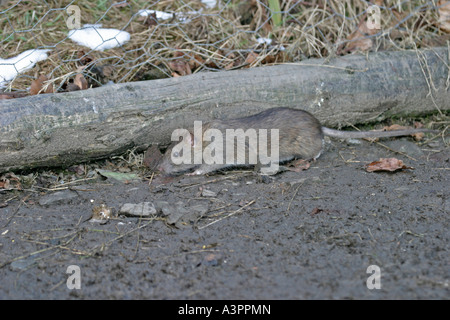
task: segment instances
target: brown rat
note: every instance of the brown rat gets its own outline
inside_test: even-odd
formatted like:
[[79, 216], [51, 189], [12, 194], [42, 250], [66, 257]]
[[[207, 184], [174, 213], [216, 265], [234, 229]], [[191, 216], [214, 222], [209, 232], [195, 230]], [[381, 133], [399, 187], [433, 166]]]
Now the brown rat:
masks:
[[[232, 166], [253, 164], [259, 166], [263, 170], [262, 166], [270, 163], [272, 170], [268, 170], [269, 174], [276, 173], [279, 163], [298, 158], [309, 160], [318, 158], [323, 150], [323, 135], [339, 138], [374, 138], [404, 136], [422, 132], [433, 131], [426, 129], [412, 129], [393, 131], [341, 131], [323, 127], [315, 117], [306, 111], [288, 108], [273, 108], [254, 115], [240, 118], [220, 121], [216, 120], [202, 124], [201, 129], [186, 131], [181, 142], [175, 141], [169, 146], [158, 167], [159, 171], [169, 174], [178, 174], [193, 171], [190, 175], [199, 174], [204, 174]], [[241, 137], [243, 132], [248, 133], [245, 144], [240, 145], [245, 147], [244, 158], [240, 157], [238, 152], [239, 144], [233, 135], [228, 130], [237, 130], [242, 128]], [[231, 147], [227, 149], [227, 143], [234, 144], [234, 154]], [[267, 152], [261, 153], [259, 147], [266, 147]], [[200, 155], [204, 159], [194, 159], [195, 154]], [[184, 158], [184, 163], [177, 164], [173, 162], [179, 162]], [[208, 138], [207, 132], [215, 138]], [[266, 144], [260, 139], [266, 137]], [[226, 158], [231, 149], [230, 159]], [[234, 134], [239, 138], [239, 130]], [[210, 156], [214, 160], [206, 160]], [[254, 143], [250, 142], [252, 137]]]

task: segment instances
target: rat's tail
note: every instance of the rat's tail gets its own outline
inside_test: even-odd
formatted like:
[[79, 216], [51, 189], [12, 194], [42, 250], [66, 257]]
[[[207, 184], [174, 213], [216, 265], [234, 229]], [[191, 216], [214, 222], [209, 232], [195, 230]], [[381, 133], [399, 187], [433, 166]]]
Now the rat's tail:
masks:
[[344, 139], [355, 138], [378, 138], [387, 137], [406, 136], [422, 132], [437, 132], [439, 131], [428, 129], [411, 129], [388, 131], [343, 131], [332, 129], [326, 127], [322, 127], [323, 134], [327, 136]]

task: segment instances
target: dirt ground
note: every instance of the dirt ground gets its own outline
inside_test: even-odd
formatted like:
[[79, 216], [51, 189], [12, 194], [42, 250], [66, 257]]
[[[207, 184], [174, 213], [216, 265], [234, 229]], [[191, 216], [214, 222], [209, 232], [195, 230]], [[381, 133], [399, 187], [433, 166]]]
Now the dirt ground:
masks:
[[[449, 259], [449, 143], [440, 138], [421, 145], [409, 138], [381, 140], [384, 144], [401, 155], [375, 143], [364, 141], [355, 144], [328, 139], [325, 153], [306, 170], [300, 172], [286, 171], [270, 177], [264, 177], [250, 171], [232, 171], [201, 177], [186, 176], [168, 178], [157, 175], [126, 183], [92, 173], [102, 163], [90, 164], [92, 179], [79, 178], [73, 183], [61, 182], [60, 190], [47, 187], [60, 178], [41, 173], [32, 189], [0, 191], [0, 299], [449, 299]], [[365, 172], [365, 165], [380, 158], [396, 157], [412, 168], [392, 172]], [[144, 203], [139, 210], [147, 216], [135, 217], [119, 213], [125, 203], [135, 204]], [[94, 218], [111, 212], [111, 219], [94, 221], [91, 217], [94, 211]], [[370, 265], [378, 266], [379, 273], [367, 272]], [[368, 289], [368, 284], [381, 284], [381, 289]], [[72, 265], [79, 267], [78, 271], [67, 272]], [[68, 288], [75, 283], [82, 285], [80, 289]]]

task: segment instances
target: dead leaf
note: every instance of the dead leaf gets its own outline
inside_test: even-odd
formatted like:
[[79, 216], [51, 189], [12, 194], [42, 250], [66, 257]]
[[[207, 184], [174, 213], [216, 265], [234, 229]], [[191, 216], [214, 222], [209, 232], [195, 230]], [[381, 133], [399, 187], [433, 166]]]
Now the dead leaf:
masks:
[[380, 158], [380, 160], [376, 161], [373, 162], [367, 165], [366, 170], [367, 172], [382, 171], [387, 171], [391, 172], [403, 169], [414, 169], [414, 168], [406, 166], [402, 161], [395, 158]]
[[23, 97], [27, 95], [26, 93], [14, 92], [4, 92], [0, 93], [0, 100], [3, 99], [10, 99], [19, 98]]
[[420, 141], [424, 138], [425, 134], [423, 132], [419, 132], [411, 135], [413, 136], [413, 137], [415, 141]]
[[399, 125], [398, 124], [394, 124], [390, 126], [386, 126], [381, 129], [384, 131], [390, 131], [403, 130], [408, 129], [408, 127]]
[[42, 74], [39, 78], [32, 80], [29, 92], [31, 96], [32, 95], [37, 95], [42, 89], [43, 85]]
[[33, 80], [30, 87], [30, 92], [29, 90], [30, 95], [35, 95], [43, 93], [53, 93], [53, 86], [50, 82], [49, 86], [43, 83], [50, 80], [44, 75], [40, 75], [37, 79]]
[[235, 65], [235, 63], [237, 59], [236, 60], [236, 55], [234, 53], [230, 53], [227, 57], [227, 58], [230, 62], [224, 65], [226, 66], [222, 67], [226, 70], [228, 70], [232, 69]]
[[450, 33], [450, 1], [439, 0], [437, 4], [438, 5], [438, 9], [439, 17], [438, 21], [440, 29], [448, 33]]
[[296, 159], [298, 160], [291, 161], [287, 166], [289, 171], [298, 172], [309, 169], [310, 165], [310, 163], [308, 160], [302, 159]]
[[249, 53], [246, 58], [244, 64], [248, 65], [246, 66], [247, 68], [251, 65], [258, 59], [259, 55], [253, 51]]
[[[399, 124], [393, 124], [393, 125], [385, 127], [383, 127], [382, 131], [392, 131], [403, 130], [412, 129], [411, 127], [398, 125]], [[417, 141], [419, 141], [423, 139], [425, 135], [424, 134], [423, 132], [418, 132], [410, 135]], [[415, 123], [415, 128], [419, 128], [423, 127], [423, 124], [417, 123]]]
[[206, 255], [201, 263], [202, 264], [208, 266], [216, 266], [220, 264], [222, 259], [222, 255], [219, 253], [220, 254], [213, 253], [209, 253], [211, 254]]
[[416, 121], [414, 123], [414, 127], [417, 128], [423, 128], [424, 126], [424, 124]]
[[158, 25], [158, 21], [155, 12], [153, 12], [144, 17], [141, 17], [139, 20], [143, 21], [143, 24], [149, 28], [153, 26], [157, 26]]
[[81, 165], [75, 165], [68, 168], [68, 171], [75, 172], [75, 173], [77, 176], [81, 176], [86, 175], [86, 169], [84, 165], [80, 164]]
[[10, 188], [10, 183], [8, 179], [3, 180], [5, 181], [0, 181], [0, 189], [2, 189], [9, 190]]
[[104, 204], [100, 204], [102, 205], [97, 206], [92, 209], [92, 216], [90, 220], [90, 222], [99, 222], [102, 224], [107, 223], [108, 219], [112, 218], [112, 212], [113, 212], [112, 208], [108, 207]]
[[182, 76], [189, 75], [191, 74], [191, 70], [187, 61], [179, 60], [175, 61], [169, 62], [169, 67], [174, 71], [178, 73], [178, 75]]
[[80, 90], [80, 86], [79, 88], [76, 84], [72, 83], [68, 83], [66, 89], [67, 92], [75, 91]]
[[78, 59], [78, 63], [83, 66], [89, 65], [94, 60], [90, 55], [86, 55], [85, 51], [83, 50], [78, 50], [77, 55]]
[[18, 190], [22, 190], [22, 186], [20, 182], [20, 179], [13, 173], [7, 173], [2, 176], [0, 176], [0, 189], [10, 190], [14, 189]]
[[127, 184], [132, 181], [136, 181], [141, 179], [139, 175], [134, 173], [129, 173], [119, 172], [103, 169], [97, 169], [97, 171], [101, 176], [121, 182]]
[[82, 74], [78, 74], [75, 76], [74, 83], [74, 84], [78, 86], [81, 90], [84, 90], [88, 88], [88, 84], [86, 80]]
[[366, 12], [362, 17], [355, 31], [350, 34], [346, 39], [350, 41], [345, 44], [343, 50], [342, 47], [338, 49], [338, 53], [340, 54], [348, 52], [361, 51], [367, 51], [371, 49], [373, 45], [373, 40], [369, 36], [377, 34], [381, 30], [374, 28], [369, 28], [368, 24], [368, 20], [370, 18]]
[[197, 55], [194, 56], [194, 57], [190, 59], [188, 63], [191, 70], [193, 70], [201, 66], [202, 65], [204, 65], [205, 61], [201, 56]]
[[[108, 64], [102, 65], [96, 64], [91, 66], [87, 72], [89, 72], [88, 85], [88, 87], [97, 87], [101, 85], [99, 84], [106, 84], [111, 80], [112, 80], [115, 74], [116, 70], [115, 66]], [[77, 72], [83, 72], [83, 70], [81, 70]], [[86, 74], [85, 71], [84, 74]]]
[[[54, 92], [53, 85], [51, 82], [50, 84], [46, 85], [45, 83], [44, 86], [44, 93], [52, 93]], [[48, 81], [49, 79], [45, 76], [44, 76], [46, 80], [43, 81]]]
[[264, 64], [270, 64], [276, 62], [277, 58], [277, 56], [275, 55], [266, 55], [262, 61], [261, 63]]
[[235, 63], [235, 61], [233, 61], [224, 66], [225, 71], [226, 70], [229, 70], [233, 68]]
[[104, 65], [102, 69], [102, 73], [104, 77], [108, 78], [112, 78], [114, 74], [114, 70], [115, 70], [113, 65]]
[[192, 73], [187, 59], [186, 58], [184, 53], [180, 51], [176, 51], [174, 55], [175, 59], [169, 62], [168, 63], [170, 69], [171, 69], [178, 74], [177, 75], [173, 74], [173, 76], [178, 76], [176, 75], [182, 76], [189, 75]]
[[396, 8], [392, 8], [391, 11], [391, 12], [395, 17], [394, 21], [392, 23], [391, 27], [394, 27], [396, 23], [400, 22], [398, 21], [403, 21], [410, 13], [406, 12], [408, 11], [399, 12]]

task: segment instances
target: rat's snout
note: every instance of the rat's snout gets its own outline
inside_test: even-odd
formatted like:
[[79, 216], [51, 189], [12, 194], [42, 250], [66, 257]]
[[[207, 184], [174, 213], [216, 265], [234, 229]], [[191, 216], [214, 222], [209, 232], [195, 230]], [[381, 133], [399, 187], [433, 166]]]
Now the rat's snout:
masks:
[[164, 164], [164, 159], [162, 156], [157, 162], [155, 166], [154, 167], [155, 170], [162, 173], [166, 171], [166, 166]]
[[164, 163], [159, 163], [156, 168], [157, 171], [161, 173], [164, 173], [165, 172], [165, 168], [163, 164]]

